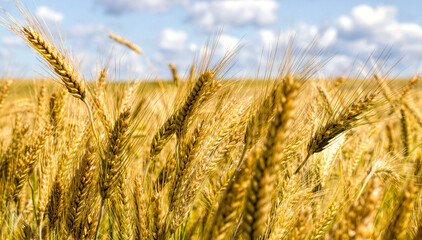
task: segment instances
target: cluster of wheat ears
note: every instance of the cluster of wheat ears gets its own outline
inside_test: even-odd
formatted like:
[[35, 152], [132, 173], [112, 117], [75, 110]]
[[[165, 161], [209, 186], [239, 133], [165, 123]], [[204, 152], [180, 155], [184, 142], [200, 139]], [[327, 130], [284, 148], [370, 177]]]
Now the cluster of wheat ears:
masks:
[[[35, 84], [24, 83], [37, 94], [18, 94], [19, 88], [4, 80], [0, 88], [1, 121], [0, 130], [0, 239], [7, 239], [303, 239], [422, 239], [421, 198], [422, 152], [418, 147], [421, 140], [422, 115], [418, 111], [418, 100], [414, 94], [419, 77], [406, 80], [388, 81], [375, 69], [359, 79], [344, 78], [317, 80], [310, 79], [322, 64], [314, 58], [296, 57], [289, 50], [280, 64], [276, 75], [267, 74], [259, 81], [223, 80], [236, 51], [230, 52], [218, 61], [212, 61], [215, 45], [206, 48], [202, 57], [186, 78], [179, 78], [175, 65], [170, 66], [174, 76], [174, 84], [160, 82], [160, 88], [150, 83], [105, 81], [111, 78], [106, 67], [100, 72], [96, 83], [85, 81], [63, 47], [58, 47], [34, 19], [28, 16], [23, 25], [9, 17], [2, 23], [24, 40], [45, 62], [62, 86], [41, 81]], [[111, 37], [141, 54], [140, 48], [117, 36]], [[275, 58], [270, 58], [268, 72], [275, 66]]]

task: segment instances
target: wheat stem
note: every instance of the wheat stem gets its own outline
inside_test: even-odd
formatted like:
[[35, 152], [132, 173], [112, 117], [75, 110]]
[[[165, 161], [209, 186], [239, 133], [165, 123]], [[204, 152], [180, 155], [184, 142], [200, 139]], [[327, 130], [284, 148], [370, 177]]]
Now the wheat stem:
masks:
[[103, 156], [104, 150], [97, 133], [95, 126], [92, 112], [90, 107], [86, 100], [83, 100], [84, 103], [86, 107], [88, 114], [91, 127], [98, 146], [100, 151], [101, 156]]
[[294, 173], [294, 175], [298, 174], [301, 169], [306, 163], [310, 157], [310, 154], [308, 153], [305, 158], [297, 168]]
[[102, 219], [104, 206], [105, 200], [104, 198], [101, 199], [100, 210], [99, 215], [96, 228], [95, 233], [95, 235], [94, 240], [97, 240], [99, 232], [101, 221]]

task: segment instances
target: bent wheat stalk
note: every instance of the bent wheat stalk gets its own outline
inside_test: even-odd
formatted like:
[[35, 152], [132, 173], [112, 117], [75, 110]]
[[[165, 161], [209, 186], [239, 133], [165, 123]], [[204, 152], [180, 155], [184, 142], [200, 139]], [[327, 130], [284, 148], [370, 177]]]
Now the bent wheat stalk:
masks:
[[[91, 124], [91, 126], [98, 144], [100, 151], [102, 149], [93, 119], [92, 112], [86, 98], [86, 94], [85, 83], [80, 77], [70, 61], [64, 57], [64, 55], [46, 38], [33, 27], [25, 27], [16, 23], [18, 26], [10, 26], [9, 28], [26, 41], [45, 61], [60, 78], [62, 82], [69, 92], [71, 94], [76, 98], [81, 100], [86, 106]], [[28, 18], [27, 21], [31, 22]]]
[[86, 105], [92, 128], [100, 150], [102, 149], [95, 127], [92, 114], [92, 111], [86, 99], [86, 93], [85, 82], [79, 75], [71, 61], [66, 57], [66, 53], [62, 54], [53, 43], [53, 41], [42, 34], [44, 32], [42, 27], [37, 20], [31, 17], [22, 7], [18, 5], [20, 12], [25, 18], [27, 26], [24, 26], [8, 15], [9, 21], [2, 19], [3, 24], [10, 30], [21, 38], [40, 55], [41, 58], [50, 66], [52, 70], [60, 79], [70, 94], [72, 94], [75, 98], [79, 99]]

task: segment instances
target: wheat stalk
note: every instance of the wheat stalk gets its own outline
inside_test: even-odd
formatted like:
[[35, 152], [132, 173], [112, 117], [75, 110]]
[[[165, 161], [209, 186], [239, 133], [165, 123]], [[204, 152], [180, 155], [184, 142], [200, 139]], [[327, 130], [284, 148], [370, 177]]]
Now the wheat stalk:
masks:
[[171, 63], [170, 62], [169, 67], [172, 73], [173, 77], [173, 81], [176, 87], [180, 86], [179, 85], [179, 78], [177, 70], [175, 66], [173, 66], [175, 65]]

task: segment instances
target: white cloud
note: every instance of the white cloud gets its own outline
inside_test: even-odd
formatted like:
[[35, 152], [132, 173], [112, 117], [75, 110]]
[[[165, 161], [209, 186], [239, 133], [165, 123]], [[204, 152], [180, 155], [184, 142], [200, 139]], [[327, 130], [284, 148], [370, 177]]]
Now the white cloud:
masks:
[[261, 42], [262, 40], [263, 46], [264, 47], [268, 47], [275, 46], [273, 45], [277, 42], [277, 38], [273, 31], [268, 29], [263, 29], [259, 31], [259, 35]]
[[375, 26], [389, 24], [393, 23], [396, 16], [397, 10], [394, 6], [383, 6], [373, 7], [366, 5], [360, 5], [354, 8], [353, 8], [351, 12], [350, 17], [355, 26], [360, 27]]
[[157, 69], [160, 76], [166, 77], [170, 77], [170, 71], [168, 67], [168, 63], [173, 63], [179, 71], [179, 75], [184, 76], [184, 74], [188, 69], [192, 63], [196, 52], [200, 48], [197, 43], [190, 41], [187, 33], [183, 31], [170, 28], [166, 28], [161, 31], [158, 37], [157, 42], [157, 47], [159, 48], [159, 52], [154, 56], [152, 56], [152, 60], [154, 65]]
[[189, 47], [185, 44], [187, 44], [188, 36], [184, 31], [171, 29], [172, 28], [165, 28], [161, 33], [158, 40], [158, 45], [162, 50], [173, 51], [178, 51], [185, 50]]
[[379, 43], [392, 43], [401, 38], [403, 33], [406, 32], [412, 34], [416, 33], [421, 30], [413, 26], [412, 31], [407, 31], [407, 29], [412, 28], [406, 23], [400, 23], [396, 18], [396, 8], [392, 6], [383, 6], [373, 7], [366, 5], [361, 5], [352, 9], [351, 13], [346, 16], [341, 16], [337, 21], [337, 27], [339, 31], [340, 38], [350, 41], [353, 41], [359, 39], [368, 39], [368, 41]]
[[[325, 66], [324, 73], [331, 75], [341, 75], [351, 70], [352, 63], [356, 60], [359, 62], [365, 62], [370, 55], [375, 53], [375, 58], [385, 49], [391, 47], [389, 61], [392, 65], [402, 57], [404, 57], [403, 64], [397, 67], [399, 72], [413, 63], [417, 64], [422, 58], [422, 26], [414, 23], [400, 22], [397, 17], [399, 13], [394, 6], [378, 6], [360, 5], [352, 8], [349, 14], [340, 16], [330, 22], [325, 22], [324, 26], [320, 25], [309, 25], [304, 23], [300, 23], [291, 30], [282, 32], [280, 38], [280, 44], [283, 45], [287, 44], [289, 38], [293, 35], [295, 45], [301, 48], [305, 48], [313, 39], [317, 40], [318, 46], [324, 49], [323, 53], [325, 57], [333, 57], [329, 63]], [[268, 31], [266, 35], [271, 35]]]
[[347, 54], [350, 56], [360, 53], [366, 54], [366, 57], [375, 50], [379, 51], [387, 47], [391, 47], [391, 61], [396, 61], [403, 56], [408, 65], [418, 61], [422, 58], [422, 26], [414, 23], [400, 22], [397, 17], [399, 13], [394, 6], [379, 6], [373, 7], [366, 5], [361, 5], [352, 9], [349, 15], [343, 16], [337, 19], [335, 26], [338, 32], [338, 39], [336, 43], [336, 50], [342, 54]]
[[212, 31], [221, 27], [229, 28], [233, 26], [238, 27], [250, 25], [261, 27], [276, 22], [277, 19], [276, 12], [278, 5], [277, 1], [273, 0], [253, 0], [231, 1], [226, 1], [213, 0], [207, 1], [195, 2], [189, 9], [189, 16], [190, 20], [203, 30]]
[[120, 15], [129, 12], [147, 10], [157, 12], [162, 12], [168, 10], [168, 9], [177, 5], [186, 5], [188, 2], [188, 0], [96, 0], [97, 5], [99, 5], [104, 8], [106, 13], [113, 15]]
[[[186, 32], [169, 28], [165, 28], [160, 34], [158, 38], [157, 45], [160, 50], [159, 54], [153, 57], [154, 64], [157, 68], [158, 72], [168, 77], [170, 72], [168, 66], [169, 63], [174, 63], [180, 74], [182, 77], [188, 72], [194, 59], [202, 54], [205, 49], [205, 45], [202, 41], [200, 44], [193, 42], [188, 36]], [[219, 59], [225, 55], [228, 51], [233, 50], [239, 43], [239, 38], [226, 34], [222, 34], [219, 38], [218, 44], [214, 50], [214, 61]], [[239, 67], [244, 65], [242, 64], [248, 61], [246, 55], [250, 54], [250, 51], [241, 51], [242, 57], [236, 58]]]
[[[346, 74], [355, 60], [363, 61], [375, 51], [382, 51], [385, 47], [392, 46], [391, 57], [392, 62], [403, 56], [415, 62], [422, 58], [422, 26], [414, 23], [400, 22], [397, 17], [399, 13], [394, 6], [378, 6], [360, 5], [355, 7], [347, 14], [338, 17], [321, 25], [300, 23], [288, 31], [281, 32], [279, 44], [281, 49], [285, 48], [293, 35], [294, 37], [294, 45], [299, 48], [304, 49], [315, 39], [320, 48], [324, 48], [323, 57], [332, 57], [331, 61], [327, 64], [324, 73], [331, 75]], [[216, 57], [223, 55], [226, 51], [239, 44], [239, 38], [230, 34], [230, 27], [255, 26], [251, 37], [240, 40], [242, 47], [236, 60], [236, 68], [241, 72], [252, 69], [259, 64], [262, 48], [273, 48], [279, 37], [268, 27], [277, 20], [276, 11], [278, 3], [272, 0], [266, 1], [255, 0], [235, 1], [222, 1], [212, 0], [208, 1], [192, 2], [191, 6], [187, 8], [190, 20], [200, 29], [207, 31], [214, 30], [225, 25], [225, 33], [221, 36], [219, 46], [216, 50]], [[162, 64], [161, 72], [167, 73], [167, 62], [175, 62], [179, 69], [186, 69], [190, 64], [195, 52], [202, 48], [202, 44], [192, 42], [187, 33], [179, 29], [166, 28], [160, 34], [157, 40], [158, 55], [150, 57], [158, 64]], [[142, 6], [136, 1], [131, 4]], [[143, 2], [143, 7], [147, 6], [147, 2]], [[174, 4], [177, 1], [170, 1]]]
[[219, 48], [222, 53], [225, 53], [231, 50], [233, 50], [239, 45], [240, 41], [240, 39], [229, 35], [228, 34], [224, 34], [220, 36], [219, 41]]
[[53, 22], [58, 23], [62, 21], [64, 17], [62, 13], [56, 11], [46, 6], [41, 6], [36, 9], [35, 13], [38, 18], [42, 19], [47, 22]]
[[333, 44], [337, 41], [337, 29], [331, 27], [327, 29], [326, 29], [320, 33], [319, 41], [319, 45], [322, 47], [327, 47]]
[[[401, 57], [406, 57], [397, 70], [401, 71], [405, 67], [412, 69], [422, 69], [420, 66], [413, 67], [409, 64], [417, 65], [422, 57], [422, 25], [414, 23], [400, 21], [398, 17], [401, 13], [393, 6], [379, 6], [359, 5], [352, 9], [346, 14], [321, 23], [309, 24], [300, 22], [290, 30], [281, 32], [279, 38], [271, 25], [277, 21], [276, 10], [278, 6], [278, 1], [272, 0], [231, 0], [190, 1], [191, 5], [187, 5], [188, 0], [97, 0], [106, 10], [114, 14], [120, 14], [130, 11], [164, 11], [177, 5], [184, 5], [190, 20], [199, 29], [210, 31], [225, 26], [224, 32], [220, 37], [220, 43], [215, 52], [216, 60], [239, 43], [242, 47], [235, 60], [236, 64], [232, 71], [242, 76], [252, 76], [256, 71], [260, 61], [265, 65], [267, 50], [261, 60], [262, 49], [271, 49], [278, 42], [281, 51], [285, 50], [289, 40], [294, 35], [294, 45], [300, 49], [305, 49], [315, 38], [320, 47], [324, 48], [323, 57], [332, 57], [331, 61], [325, 66], [323, 73], [329, 76], [347, 74], [355, 61], [360, 62], [364, 61], [376, 50], [381, 51], [386, 47], [392, 47], [390, 61], [393, 63]], [[72, 27], [66, 33], [66, 37], [69, 41], [67, 45], [72, 47], [71, 51], [77, 59], [81, 60], [86, 72], [92, 73], [97, 64], [105, 61], [98, 56], [111, 56], [111, 62], [118, 63], [122, 77], [131, 76], [138, 77], [153, 76], [143, 57], [109, 40], [107, 34], [109, 30], [107, 26], [99, 24], [80, 24]], [[147, 48], [147, 53], [161, 77], [170, 77], [168, 63], [174, 63], [182, 76], [187, 71], [194, 58], [204, 47], [201, 37], [191, 38], [182, 26], [177, 29], [165, 28], [156, 37], [156, 48]], [[62, 21], [64, 15], [41, 6], [36, 13], [38, 17], [43, 17], [48, 21]], [[0, 57], [7, 58], [8, 52], [7, 46], [20, 46], [23, 42], [14, 37], [4, 36], [0, 40], [4, 47], [0, 51]], [[251, 26], [244, 38], [240, 39], [239, 35], [233, 35], [231, 27]], [[238, 28], [235, 32], [240, 33]]]

